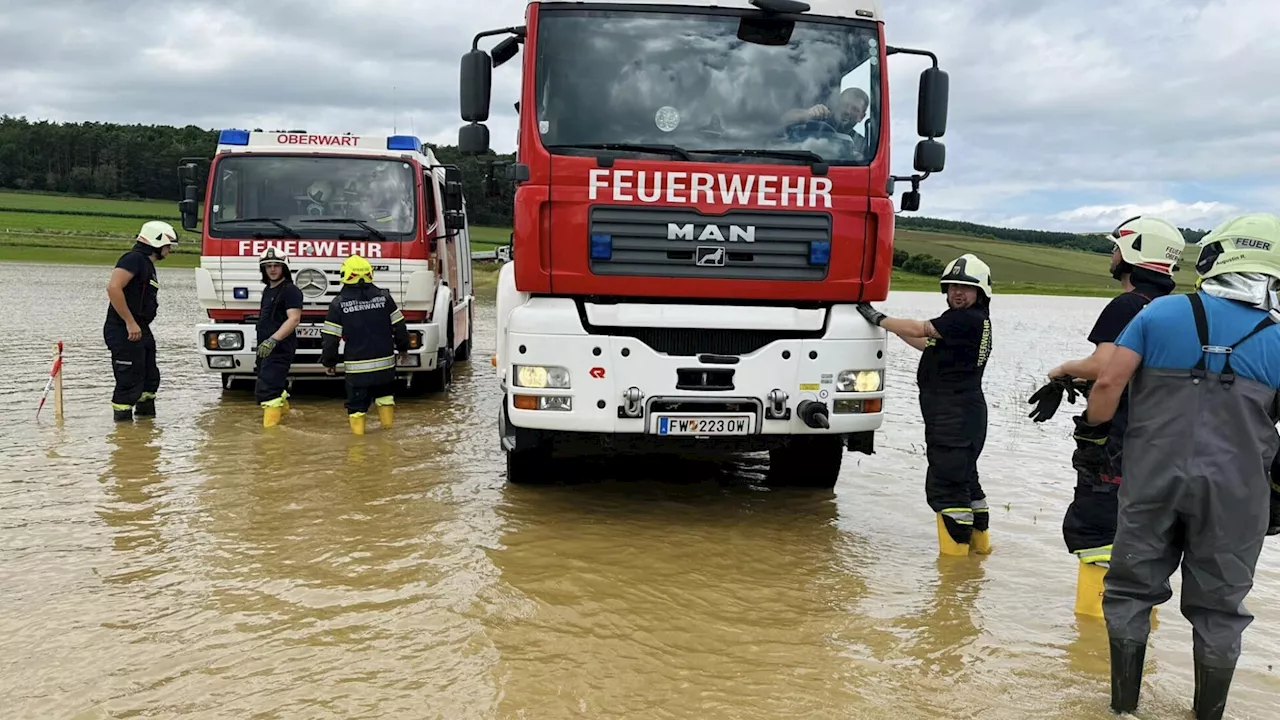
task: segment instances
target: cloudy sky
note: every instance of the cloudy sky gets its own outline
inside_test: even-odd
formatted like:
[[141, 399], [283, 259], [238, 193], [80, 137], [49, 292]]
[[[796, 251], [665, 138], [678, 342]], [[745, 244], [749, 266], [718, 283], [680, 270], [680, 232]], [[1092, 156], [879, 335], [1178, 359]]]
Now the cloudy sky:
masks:
[[[1021, 227], [1100, 232], [1139, 212], [1160, 214], [1182, 226], [1207, 228], [1231, 212], [1280, 209], [1280, 45], [1280, 3], [1273, 0], [961, 0], [883, 0], [889, 44], [935, 50], [951, 79], [947, 170], [924, 183], [921, 215]], [[97, 0], [0, 0], [0, 113], [59, 121], [90, 120], [226, 127], [297, 127], [309, 130], [384, 134], [411, 129], [427, 141], [454, 144], [458, 127], [458, 61], [476, 31], [522, 23], [525, 0], [331, 0], [321, 3], [286, 0]], [[895, 172], [910, 172], [917, 78], [926, 61], [909, 55], [890, 58]], [[513, 62], [496, 71], [491, 138], [500, 152], [513, 149], [518, 78]]]

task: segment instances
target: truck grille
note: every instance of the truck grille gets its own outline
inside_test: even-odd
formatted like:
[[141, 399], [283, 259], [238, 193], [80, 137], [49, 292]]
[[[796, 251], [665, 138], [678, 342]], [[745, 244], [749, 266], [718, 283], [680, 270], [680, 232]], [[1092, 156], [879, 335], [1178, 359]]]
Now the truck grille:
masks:
[[656, 352], [672, 356], [693, 356], [706, 353], [711, 354], [739, 356], [752, 353], [778, 340], [821, 336], [822, 332], [726, 329], [607, 327], [592, 326], [589, 330], [592, 334], [603, 334], [634, 338]]
[[[594, 274], [605, 275], [804, 281], [820, 281], [827, 276], [831, 236], [831, 218], [827, 213], [735, 211], [716, 216], [704, 215], [695, 210], [604, 206], [591, 209], [589, 228], [589, 267]], [[811, 243], [826, 243], [825, 249]]]

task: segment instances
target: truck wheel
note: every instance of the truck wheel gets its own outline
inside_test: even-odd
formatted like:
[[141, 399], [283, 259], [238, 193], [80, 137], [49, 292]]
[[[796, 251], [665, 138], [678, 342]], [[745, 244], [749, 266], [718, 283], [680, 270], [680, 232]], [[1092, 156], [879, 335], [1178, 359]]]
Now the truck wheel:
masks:
[[767, 478], [768, 484], [776, 487], [833, 488], [838, 479], [844, 451], [844, 441], [839, 435], [822, 435], [818, 436], [793, 436], [787, 445], [770, 451], [770, 462]]
[[468, 306], [468, 335], [458, 347], [454, 357], [455, 362], [468, 362], [470, 359], [474, 335], [473, 306]]
[[447, 328], [445, 347], [439, 352], [436, 370], [425, 372], [422, 380], [425, 391], [432, 393], [438, 393], [447, 391], [452, 381], [452, 366], [455, 355], [453, 350], [454, 330], [452, 319], [450, 318]]

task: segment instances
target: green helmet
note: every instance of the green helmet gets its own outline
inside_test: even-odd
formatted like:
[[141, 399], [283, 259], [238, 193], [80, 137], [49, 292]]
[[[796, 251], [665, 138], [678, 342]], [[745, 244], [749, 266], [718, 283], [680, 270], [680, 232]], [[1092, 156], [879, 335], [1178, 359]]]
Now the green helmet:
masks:
[[1232, 218], [1217, 226], [1200, 240], [1201, 252], [1195, 268], [1202, 280], [1228, 273], [1251, 272], [1266, 274], [1280, 280], [1280, 217], [1270, 213], [1251, 213]]

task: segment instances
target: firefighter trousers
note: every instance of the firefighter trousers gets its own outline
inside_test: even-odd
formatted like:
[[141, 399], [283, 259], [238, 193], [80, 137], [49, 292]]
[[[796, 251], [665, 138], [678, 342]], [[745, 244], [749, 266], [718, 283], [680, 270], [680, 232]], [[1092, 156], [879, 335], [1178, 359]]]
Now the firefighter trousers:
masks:
[[257, 360], [256, 366], [255, 400], [263, 406], [273, 403], [282, 404], [286, 396], [287, 382], [289, 372], [295, 355], [295, 351], [277, 346], [275, 350], [265, 358]]
[[394, 404], [395, 370], [381, 370], [370, 373], [345, 374], [346, 401], [345, 406], [349, 415], [366, 413], [373, 402], [383, 405]]
[[1110, 562], [1112, 545], [1116, 530], [1120, 481], [1120, 458], [1112, 455], [1108, 448], [1088, 441], [1077, 441], [1077, 448], [1072, 457], [1072, 464], [1077, 473], [1077, 481], [1073, 498], [1064, 515], [1062, 527], [1063, 538], [1068, 550], [1085, 563]]
[[128, 410], [141, 401], [154, 400], [161, 378], [157, 363], [156, 343], [149, 326], [142, 325], [142, 337], [136, 341], [129, 341], [127, 326], [108, 323], [104, 325], [104, 341], [110, 353], [115, 384], [111, 402], [115, 410]]
[[954, 391], [935, 391], [921, 388], [919, 399], [925, 430], [926, 452], [928, 464], [925, 483], [926, 499], [931, 509], [942, 517], [948, 533], [955, 542], [965, 544], [970, 542], [973, 530], [986, 531], [989, 527], [989, 515], [985, 493], [980, 483], [977, 462], [984, 446], [987, 432], [987, 407], [982, 390]]

